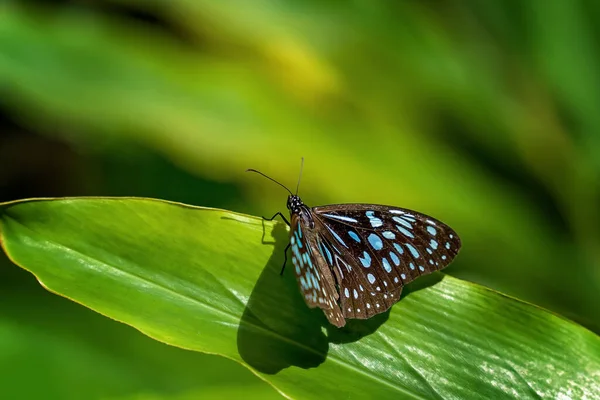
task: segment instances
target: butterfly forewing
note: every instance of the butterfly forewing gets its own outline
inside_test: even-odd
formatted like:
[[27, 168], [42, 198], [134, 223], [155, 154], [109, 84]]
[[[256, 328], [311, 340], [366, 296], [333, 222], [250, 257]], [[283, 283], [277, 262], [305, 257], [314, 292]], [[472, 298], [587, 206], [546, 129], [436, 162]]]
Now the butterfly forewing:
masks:
[[292, 261], [300, 289], [307, 304], [310, 308], [318, 307], [322, 309], [330, 322], [338, 327], [345, 324], [344, 317], [341, 312], [338, 303], [339, 296], [336, 288], [336, 284], [328, 262], [328, 257], [332, 257], [332, 250], [327, 244], [322, 242], [319, 238], [318, 232], [303, 224], [303, 219], [293, 213], [291, 220], [290, 242], [292, 251]]
[[326, 244], [325, 249], [318, 249], [321, 254], [327, 255], [327, 248], [332, 252], [332, 261], [326, 260], [335, 277], [342, 312], [345, 318], [368, 318], [386, 310], [399, 300], [403, 285], [422, 275], [444, 268], [453, 260], [461, 246], [460, 238], [451, 228], [439, 221], [426, 215], [409, 210], [396, 207], [362, 204], [342, 204], [317, 207], [311, 209], [315, 222], [315, 230], [319, 232], [320, 241]]

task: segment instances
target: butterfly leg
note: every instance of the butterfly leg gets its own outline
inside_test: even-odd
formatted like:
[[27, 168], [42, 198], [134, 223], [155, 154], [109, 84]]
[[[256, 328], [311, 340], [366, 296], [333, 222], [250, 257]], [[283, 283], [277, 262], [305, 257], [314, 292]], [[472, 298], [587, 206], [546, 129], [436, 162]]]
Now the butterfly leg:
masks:
[[[287, 225], [290, 226], [289, 222], [281, 212], [278, 212], [270, 218], [262, 217], [265, 220], [271, 221], [273, 220], [278, 216], [280, 216]], [[280, 275], [283, 275], [287, 261], [287, 252], [290, 247], [291, 243], [290, 244], [289, 242], [284, 251], [284, 262], [281, 270]]]
[[284, 271], [287, 261], [287, 252], [290, 247], [291, 243], [290, 244], [289, 242], [284, 251], [284, 262], [281, 270], [280, 275], [283, 275]]
[[262, 218], [265, 220], [271, 221], [275, 219], [278, 216], [280, 216], [287, 225], [290, 226], [290, 224], [283, 214], [280, 212], [278, 212], [270, 218], [267, 218], [263, 216]]

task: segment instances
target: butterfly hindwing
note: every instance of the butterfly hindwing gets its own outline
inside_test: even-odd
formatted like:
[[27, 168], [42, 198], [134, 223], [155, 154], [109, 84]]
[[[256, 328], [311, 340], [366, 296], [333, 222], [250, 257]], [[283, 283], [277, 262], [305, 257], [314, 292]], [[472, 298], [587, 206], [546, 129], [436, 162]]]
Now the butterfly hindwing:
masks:
[[320, 239], [334, 254], [331, 261], [325, 260], [335, 276], [341, 309], [345, 318], [368, 318], [386, 310], [398, 300], [403, 286], [420, 276], [444, 268], [453, 260], [461, 246], [460, 238], [451, 228], [439, 221], [424, 214], [402, 208], [367, 204], [342, 204], [311, 208]]
[[336, 289], [335, 281], [327, 261], [328, 251], [330, 257], [332, 250], [319, 241], [317, 232], [302, 224], [303, 219], [296, 215], [292, 215], [291, 222], [290, 241], [292, 252], [292, 261], [300, 289], [307, 304], [311, 308], [318, 307], [322, 309], [330, 322], [337, 326], [343, 326], [345, 322], [338, 304], [339, 295]]

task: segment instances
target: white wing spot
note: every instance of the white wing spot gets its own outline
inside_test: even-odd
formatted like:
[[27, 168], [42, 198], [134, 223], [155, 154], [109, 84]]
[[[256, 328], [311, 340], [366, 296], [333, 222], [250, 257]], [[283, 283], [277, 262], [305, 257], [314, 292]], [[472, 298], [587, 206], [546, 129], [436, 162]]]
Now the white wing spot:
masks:
[[321, 214], [323, 215], [330, 218], [340, 220], [346, 222], [350, 222], [355, 223], [359, 222], [355, 219], [350, 217], [345, 216], [341, 216], [332, 214]]

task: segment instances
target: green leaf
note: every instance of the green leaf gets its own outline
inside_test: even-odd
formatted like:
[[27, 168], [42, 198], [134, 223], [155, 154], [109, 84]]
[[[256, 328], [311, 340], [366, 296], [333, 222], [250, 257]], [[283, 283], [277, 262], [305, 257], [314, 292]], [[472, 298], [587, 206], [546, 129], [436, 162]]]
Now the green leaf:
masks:
[[560, 398], [600, 397], [600, 342], [597, 336], [583, 328], [546, 311], [478, 286], [439, 273], [422, 279], [407, 288], [405, 296], [391, 311], [365, 321], [350, 321], [343, 330], [328, 325], [321, 311], [306, 308], [290, 269], [280, 278], [279, 271], [287, 238], [286, 226], [235, 213], [146, 199], [87, 198], [83, 199], [29, 200], [4, 204], [0, 209], [1, 243], [11, 259], [31, 272], [48, 289], [131, 326], [160, 341], [183, 348], [226, 356], [247, 366], [286, 396], [298, 398], [346, 397], [413, 398]]
[[247, 369], [225, 358], [201, 353], [186, 351], [157, 342], [122, 324], [117, 323], [87, 309], [45, 291], [24, 271], [9, 267], [9, 263], [4, 254], [0, 254], [0, 304], [6, 305], [0, 315], [0, 372], [3, 397], [9, 399], [79, 400], [112, 399], [143, 394], [166, 398], [174, 393], [190, 393], [201, 399], [224, 398], [218, 394], [225, 389], [230, 393], [243, 390], [245, 400], [282, 398], [271, 387], [257, 380]]

